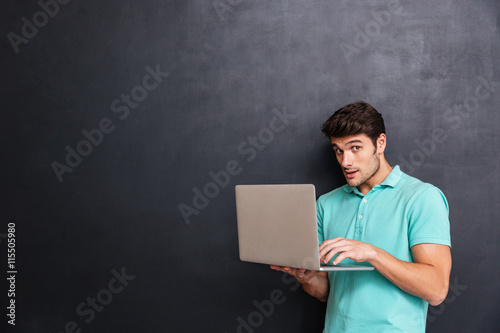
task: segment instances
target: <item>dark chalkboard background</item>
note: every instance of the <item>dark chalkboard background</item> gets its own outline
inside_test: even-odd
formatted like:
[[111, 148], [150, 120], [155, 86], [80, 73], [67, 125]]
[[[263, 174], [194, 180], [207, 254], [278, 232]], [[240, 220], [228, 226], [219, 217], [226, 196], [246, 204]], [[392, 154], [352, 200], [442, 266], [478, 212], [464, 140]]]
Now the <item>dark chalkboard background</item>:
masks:
[[[2, 192], [0, 241], [2, 322], [13, 332], [233, 332], [292, 332], [321, 332], [325, 307], [296, 287], [293, 280], [262, 265], [239, 262], [233, 185], [259, 183], [313, 183], [320, 195], [344, 183], [328, 143], [318, 129], [334, 110], [359, 99], [372, 103], [385, 117], [388, 139], [388, 162], [442, 189], [450, 203], [453, 264], [450, 293], [443, 305], [429, 310], [428, 332], [500, 332], [499, 204], [500, 6], [499, 1], [320, 1], [203, 0], [157, 1], [26, 1], [2, 0], [1, 102]], [[8, 296], [7, 266], [8, 224], [15, 225], [15, 295]], [[7, 324], [8, 305], [15, 300], [15, 326]]]

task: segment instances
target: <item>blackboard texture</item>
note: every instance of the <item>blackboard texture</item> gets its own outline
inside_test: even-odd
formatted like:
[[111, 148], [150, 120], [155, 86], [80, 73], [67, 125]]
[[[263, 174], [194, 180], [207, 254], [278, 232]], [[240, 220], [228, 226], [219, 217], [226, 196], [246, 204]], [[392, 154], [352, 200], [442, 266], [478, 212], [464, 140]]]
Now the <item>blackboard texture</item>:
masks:
[[235, 184], [313, 183], [319, 196], [345, 183], [328, 143], [319, 130], [324, 120], [340, 107], [360, 99], [371, 103], [384, 115], [388, 137], [387, 160], [412, 175], [438, 186], [447, 196], [450, 207], [453, 265], [448, 298], [441, 306], [429, 309], [427, 332], [500, 332], [500, 292], [499, 237], [500, 67], [500, 4], [497, 0], [472, 1], [389, 0], [351, 1], [301, 0], [207, 0], [150, 1], [2, 0], [1, 87], [1, 191], [0, 240], [2, 324], [11, 332], [322, 332], [325, 306], [303, 292], [291, 278], [262, 265], [239, 262], [234, 191]]

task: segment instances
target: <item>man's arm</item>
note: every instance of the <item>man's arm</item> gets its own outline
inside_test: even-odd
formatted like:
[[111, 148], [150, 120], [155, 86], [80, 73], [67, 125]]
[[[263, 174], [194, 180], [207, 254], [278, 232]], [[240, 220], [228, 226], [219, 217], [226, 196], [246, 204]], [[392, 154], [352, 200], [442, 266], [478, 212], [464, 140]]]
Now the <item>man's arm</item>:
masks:
[[271, 268], [275, 270], [284, 272], [294, 276], [297, 280], [302, 286], [305, 292], [323, 302], [327, 302], [329, 291], [329, 284], [327, 274], [326, 272], [313, 271], [309, 270], [286, 267], [271, 265]]
[[451, 254], [450, 249], [447, 245], [431, 244], [426, 243], [416, 245], [411, 248], [412, 257], [414, 262], [406, 262], [398, 259], [386, 252], [370, 244], [338, 237], [337, 238], [325, 241], [320, 246], [320, 257], [325, 263], [329, 261], [337, 254], [339, 254], [333, 263], [337, 264], [346, 258], [350, 258], [356, 261], [368, 261], [376, 270], [402, 290], [425, 300], [435, 307], [443, 302], [447, 295], [449, 286], [449, 279], [451, 268]]

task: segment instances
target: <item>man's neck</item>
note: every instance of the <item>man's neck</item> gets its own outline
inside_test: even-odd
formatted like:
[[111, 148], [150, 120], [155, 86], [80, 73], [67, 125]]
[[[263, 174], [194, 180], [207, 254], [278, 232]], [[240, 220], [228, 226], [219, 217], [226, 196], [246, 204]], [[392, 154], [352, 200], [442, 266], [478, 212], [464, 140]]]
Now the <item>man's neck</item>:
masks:
[[357, 187], [360, 192], [365, 195], [375, 186], [381, 184], [387, 177], [391, 172], [392, 168], [386, 160], [382, 154], [382, 158], [380, 160], [380, 166], [378, 171], [369, 179], [364, 183]]

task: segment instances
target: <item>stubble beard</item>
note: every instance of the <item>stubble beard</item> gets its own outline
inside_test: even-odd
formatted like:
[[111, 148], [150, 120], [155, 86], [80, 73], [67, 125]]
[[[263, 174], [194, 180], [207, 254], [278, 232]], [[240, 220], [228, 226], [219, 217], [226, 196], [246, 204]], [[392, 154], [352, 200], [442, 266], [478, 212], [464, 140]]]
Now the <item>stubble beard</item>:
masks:
[[357, 187], [363, 184], [373, 177], [378, 171], [380, 168], [380, 159], [378, 155], [377, 156], [377, 151], [375, 148], [375, 151], [373, 155], [372, 164], [370, 164], [370, 169], [369, 169], [361, 175], [361, 179], [357, 181], [354, 183], [349, 183], [349, 180], [347, 180], [349, 186], [353, 187]]

